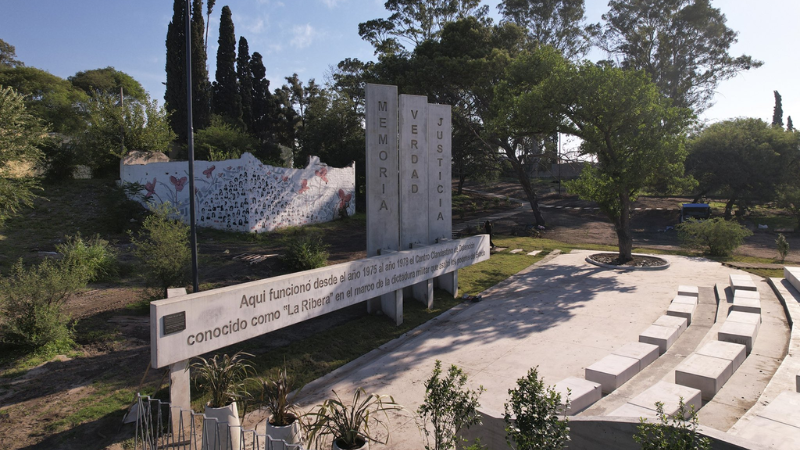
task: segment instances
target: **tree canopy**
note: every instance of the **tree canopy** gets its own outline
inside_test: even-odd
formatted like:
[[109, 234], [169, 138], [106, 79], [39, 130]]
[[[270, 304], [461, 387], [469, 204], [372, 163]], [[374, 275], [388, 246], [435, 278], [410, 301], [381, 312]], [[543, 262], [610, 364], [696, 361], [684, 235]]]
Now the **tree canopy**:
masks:
[[11, 87], [0, 87], [0, 224], [6, 219], [12, 216], [23, 206], [29, 206], [34, 197], [32, 190], [36, 185], [29, 180], [19, 180], [11, 179], [7, 173], [10, 164], [21, 162], [35, 164], [41, 159], [41, 153], [39, 147], [47, 138], [47, 129], [42, 122], [27, 111], [23, 97]]
[[584, 56], [591, 47], [591, 40], [599, 31], [599, 25], [594, 24], [590, 25], [584, 24], [585, 16], [584, 0], [502, 0], [497, 8], [503, 17], [502, 21], [511, 22], [526, 30], [530, 40], [539, 45], [547, 45], [553, 47], [568, 59], [575, 59]]
[[0, 86], [9, 86], [14, 88], [17, 93], [24, 95], [27, 112], [48, 123], [53, 131], [66, 134], [70, 134], [81, 130], [85, 125], [79, 105], [88, 98], [84, 92], [74, 87], [70, 82], [43, 70], [32, 67], [17, 66], [13, 68], [0, 69]]
[[746, 206], [748, 202], [756, 199], [769, 200], [775, 195], [776, 186], [787, 179], [789, 169], [796, 170], [798, 139], [797, 133], [788, 133], [759, 119], [749, 118], [738, 118], [713, 124], [707, 127], [689, 141], [689, 156], [686, 162], [687, 171], [699, 181], [700, 194], [716, 194], [728, 199], [725, 210], [725, 217], [730, 219], [734, 205]]
[[110, 66], [105, 68], [82, 71], [68, 78], [68, 81], [74, 86], [89, 95], [96, 94], [114, 95], [119, 97], [120, 91], [122, 87], [125, 96], [136, 100], [143, 101], [147, 99], [147, 93], [139, 82], [129, 75]]
[[602, 16], [605, 23], [599, 46], [613, 57], [618, 58], [621, 67], [645, 71], [663, 94], [673, 100], [674, 106], [691, 108], [698, 114], [709, 107], [716, 88], [720, 82], [752, 68], [760, 67], [763, 63], [745, 55], [734, 57], [728, 53], [731, 46], [737, 42], [737, 33], [726, 26], [726, 17], [719, 9], [712, 7], [709, 0], [610, 0], [609, 5], [610, 10]]
[[24, 66], [24, 63], [16, 59], [16, 50], [14, 46], [1, 39], [0, 40], [0, 69], [5, 68], [11, 68], [20, 66]]

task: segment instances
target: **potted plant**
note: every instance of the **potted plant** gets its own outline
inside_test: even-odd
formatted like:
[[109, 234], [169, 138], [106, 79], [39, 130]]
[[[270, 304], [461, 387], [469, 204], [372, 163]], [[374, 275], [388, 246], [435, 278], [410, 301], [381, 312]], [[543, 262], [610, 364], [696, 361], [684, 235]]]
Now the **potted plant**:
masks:
[[[253, 356], [243, 352], [237, 352], [233, 356], [223, 355], [216, 355], [209, 359], [198, 357], [196, 362], [190, 365], [195, 375], [195, 382], [198, 388], [210, 394], [211, 398], [205, 407], [205, 415], [207, 419], [217, 419], [218, 430], [208, 429], [204, 426], [203, 435], [203, 448], [214, 449], [239, 449], [240, 433], [232, 430], [239, 430], [240, 423], [236, 399], [246, 393], [245, 382], [252, 371], [251, 367], [244, 358]], [[217, 435], [221, 442], [217, 445]]]
[[[388, 411], [399, 411], [404, 408], [395, 402], [391, 396], [372, 394], [367, 394], [363, 388], [359, 388], [354, 392], [352, 401], [348, 404], [344, 403], [333, 390], [334, 398], [326, 400], [304, 416], [306, 420], [304, 424], [305, 432], [309, 443], [315, 443], [316, 447], [320, 449], [320, 444], [329, 436], [332, 440], [332, 450], [369, 450], [369, 441], [384, 444], [388, 443]], [[375, 430], [376, 426], [385, 430], [385, 438], [381, 441], [381, 437]]]
[[[275, 439], [280, 439], [290, 444], [301, 443], [300, 415], [297, 410], [295, 400], [300, 390], [292, 394], [294, 379], [288, 376], [286, 368], [279, 370], [276, 376], [260, 380], [260, 395], [256, 400], [260, 406], [266, 407], [271, 414], [265, 422], [265, 434]], [[258, 433], [262, 431], [257, 428]]]

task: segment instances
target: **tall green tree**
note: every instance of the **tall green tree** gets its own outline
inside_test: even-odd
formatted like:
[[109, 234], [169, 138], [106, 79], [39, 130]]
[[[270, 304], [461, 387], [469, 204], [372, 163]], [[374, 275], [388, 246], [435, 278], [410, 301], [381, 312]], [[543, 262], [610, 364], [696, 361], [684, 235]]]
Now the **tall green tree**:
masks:
[[726, 198], [725, 217], [729, 219], [732, 215], [733, 207], [738, 204], [741, 210], [751, 201], [756, 200], [767, 201], [772, 200], [780, 183], [794, 178], [792, 172], [797, 170], [797, 159], [798, 138], [796, 133], [788, 133], [759, 119], [751, 118], [738, 118], [713, 124], [707, 127], [689, 141], [689, 156], [686, 162], [687, 171], [699, 181], [700, 194], [713, 194]]
[[248, 43], [244, 36], [241, 36], [239, 40], [238, 55], [237, 54], [236, 67], [237, 85], [242, 107], [242, 120], [247, 131], [253, 132], [253, 75], [251, 70], [249, 48]]
[[599, 46], [616, 59], [623, 68], [645, 71], [663, 94], [673, 100], [674, 106], [691, 108], [698, 114], [709, 107], [716, 88], [720, 82], [752, 68], [760, 67], [763, 63], [745, 55], [734, 57], [728, 53], [731, 45], [737, 42], [737, 33], [726, 26], [726, 17], [720, 10], [711, 6], [710, 0], [610, 0], [608, 12], [602, 16], [605, 23]]
[[359, 24], [359, 35], [374, 46], [377, 53], [391, 54], [405, 51], [408, 44], [415, 46], [427, 40], [436, 40], [447, 23], [468, 17], [487, 18], [488, 6], [481, 6], [479, 0], [386, 0], [385, 7], [391, 14], [388, 19], [375, 19]]
[[[487, 157], [493, 160], [505, 159], [511, 165], [530, 203], [537, 225], [546, 225], [538, 204], [538, 197], [530, 182], [529, 167], [543, 153], [545, 144], [541, 138], [550, 134], [558, 128], [554, 120], [533, 122], [517, 127], [511, 127], [503, 117], [499, 116], [502, 104], [510, 99], [499, 96], [494, 87], [507, 77], [506, 69], [515, 60], [534, 51], [523, 29], [509, 22], [493, 26], [473, 17], [446, 24], [439, 41], [427, 41], [416, 48], [399, 79], [404, 91], [428, 95], [430, 101], [453, 105], [454, 127], [464, 127], [467, 133], [479, 138]], [[558, 52], [548, 47], [542, 47], [537, 55], [540, 59], [540, 71], [525, 82], [533, 85], [542, 82], [554, 65], [561, 64], [562, 60]], [[376, 67], [377, 72], [388, 62], [393, 66], [392, 72], [403, 66], [394, 59], [383, 59]], [[453, 158], [466, 157], [468, 153], [456, 151]]]
[[10, 178], [7, 172], [10, 164], [21, 162], [32, 164], [38, 163], [42, 156], [39, 146], [47, 139], [47, 129], [42, 122], [27, 111], [23, 97], [11, 87], [0, 87], [0, 224], [8, 218], [16, 214], [21, 207], [30, 206], [34, 196], [32, 190], [36, 188], [35, 182], [31, 180], [22, 180]]
[[194, 128], [195, 132], [208, 126], [211, 122], [211, 97], [212, 93], [208, 75], [207, 64], [207, 56], [205, 48], [204, 34], [203, 4], [202, 0], [193, 0], [192, 9], [191, 25], [192, 73], [192, 111]]
[[[561, 118], [561, 131], [579, 137], [582, 141], [580, 152], [583, 157], [593, 159], [595, 164], [585, 166], [580, 178], [569, 184], [569, 189], [585, 199], [594, 201], [613, 223], [618, 238], [619, 260], [626, 261], [632, 260], [631, 204], [644, 189], [656, 182], [666, 178], [679, 179], [683, 177], [683, 164], [686, 154], [684, 143], [684, 130], [692, 118], [691, 110], [671, 106], [671, 102], [663, 96], [645, 73], [585, 62], [579, 65], [558, 66], [542, 83], [535, 86], [500, 85], [514, 94], [508, 105], [508, 119], [512, 124], [541, 121], [553, 116]], [[510, 70], [515, 76], [511, 81], [528, 78], [526, 73], [539, 70], [537, 60], [521, 59]]]
[[186, 2], [181, 0], [174, 0], [173, 7], [173, 17], [168, 26], [166, 41], [166, 64], [165, 107], [169, 115], [170, 126], [181, 142], [187, 142], [187, 125], [186, 68], [186, 36], [185, 32], [186, 26], [185, 19], [186, 9]]
[[210, 15], [212, 14], [215, 4], [216, 0], [208, 0], [206, 7], [206, 26], [204, 42], [204, 48], [207, 53], [208, 36], [210, 21]]
[[10, 86], [18, 93], [25, 96], [25, 102], [28, 113], [47, 123], [52, 131], [69, 135], [77, 133], [85, 127], [85, 123], [82, 110], [80, 106], [89, 97], [82, 91], [74, 87], [70, 82], [43, 70], [32, 67], [17, 66], [13, 68], [0, 69], [0, 86]]
[[1, 39], [0, 40], [0, 69], [5, 68], [9, 68], [20, 67], [24, 66], [24, 63], [17, 59], [16, 51], [14, 46]]
[[170, 143], [176, 138], [170, 127], [165, 108], [159, 106], [157, 101], [147, 98], [143, 101], [126, 102], [122, 107], [119, 103], [117, 96], [99, 93], [93, 96], [86, 105], [88, 126], [77, 138], [79, 151], [78, 156], [81, 163], [90, 167], [97, 176], [118, 175], [120, 157], [124, 157], [129, 151], [134, 150], [167, 152]]
[[794, 128], [791, 116], [787, 116], [787, 125], [786, 130], [789, 131], [794, 131]]
[[275, 105], [269, 87], [270, 83], [266, 76], [266, 69], [263, 63], [262, 55], [258, 52], [254, 52], [250, 61], [250, 66], [252, 78], [252, 133], [262, 141], [267, 141], [271, 140], [274, 126], [274, 109]]
[[147, 93], [139, 82], [129, 75], [114, 68], [115, 67], [109, 67], [78, 72], [73, 76], [68, 77], [68, 81], [77, 88], [82, 90], [89, 95], [99, 93], [119, 96], [121, 87], [123, 89], [124, 95], [127, 98], [143, 101], [147, 99]]
[[220, 21], [217, 56], [216, 61], [216, 80], [213, 85], [214, 94], [213, 99], [213, 113], [219, 115], [229, 123], [237, 127], [242, 127], [242, 105], [237, 82], [237, 75], [235, 67], [236, 56], [234, 27], [230, 9], [227, 5], [222, 8]]
[[585, 13], [584, 0], [502, 0], [498, 6], [503, 21], [511, 22], [525, 29], [530, 40], [540, 45], [548, 45], [558, 50], [568, 59], [574, 59], [584, 56], [591, 46], [591, 40], [599, 31], [599, 25], [593, 25], [585, 24]]
[[775, 104], [773, 109], [772, 126], [776, 127], [783, 128], [783, 118], [782, 101], [782, 97], [776, 89], [774, 93]]

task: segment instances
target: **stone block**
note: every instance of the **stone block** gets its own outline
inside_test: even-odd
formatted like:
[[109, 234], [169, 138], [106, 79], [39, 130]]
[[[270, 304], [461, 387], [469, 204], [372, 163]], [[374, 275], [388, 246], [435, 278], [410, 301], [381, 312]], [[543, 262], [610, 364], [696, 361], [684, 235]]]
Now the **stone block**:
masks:
[[661, 315], [653, 324], [659, 326], [677, 328], [678, 330], [678, 335], [682, 334], [686, 330], [688, 322], [686, 318], [673, 316], [669, 315]]
[[744, 290], [739, 290], [734, 293], [734, 301], [737, 297], [744, 298], [748, 298], [759, 299], [760, 301], [760, 294], [758, 291]]
[[602, 386], [602, 393], [606, 394], [612, 392], [638, 373], [639, 360], [611, 354], [605, 357], [585, 369], [585, 379], [593, 382], [598, 383]]
[[600, 384], [582, 378], [574, 377], [570, 377], [556, 383], [554, 387], [554, 391], [561, 393], [561, 407], [563, 412], [563, 406], [568, 394], [570, 403], [567, 414], [572, 415], [576, 414], [590, 406], [602, 398], [602, 388]]
[[697, 305], [698, 301], [697, 297], [679, 295], [675, 297], [674, 297], [672, 301], [672, 304], [680, 303], [683, 304], [688, 304]]
[[711, 341], [706, 344], [695, 352], [698, 354], [728, 360], [732, 362], [732, 372], [734, 373], [744, 361], [746, 357], [746, 349], [744, 345], [729, 342], [717, 341]]
[[687, 323], [687, 326], [690, 326], [694, 314], [696, 310], [697, 306], [696, 304], [684, 303], [678, 303], [672, 302], [667, 310], [667, 315], [686, 319]]
[[[649, 388], [629, 401], [628, 404], [651, 409], [655, 412], [656, 408], [655, 403], [659, 402], [663, 403], [664, 412], [668, 415], [672, 416], [678, 412], [681, 397], [688, 413], [693, 405], [696, 412], [702, 406], [701, 391], [698, 389], [686, 386], [660, 381]], [[685, 417], [689, 418], [688, 414]]]
[[732, 374], [732, 361], [698, 354], [691, 355], [678, 365], [675, 370], [675, 382], [678, 384], [698, 389], [702, 392], [702, 398], [705, 400], [710, 400], [728, 380]]
[[[761, 304], [759, 299], [753, 298], [749, 298], [735, 295], [734, 298], [733, 303], [731, 307], [731, 311], [735, 311], [747, 313], [751, 313], [760, 315], [761, 311]], [[736, 292], [742, 292], [741, 290]]]
[[755, 283], [750, 275], [745, 275], [731, 274], [729, 277], [731, 287], [734, 293], [738, 290], [742, 290], [757, 291], [757, 287]]
[[678, 292], [678, 296], [691, 296], [689, 297], [699, 298], [699, 288], [696, 286], [683, 285], [679, 285]]
[[678, 337], [678, 328], [666, 327], [656, 325], [652, 325], [639, 335], [639, 342], [647, 343], [659, 346], [659, 354], [664, 354], [672, 345]]
[[657, 359], [659, 355], [659, 349], [656, 345], [638, 342], [633, 342], [625, 344], [611, 353], [616, 355], [636, 359], [639, 361], [638, 371], [642, 370]]
[[727, 320], [725, 322], [718, 332], [718, 340], [722, 341], [735, 343], [745, 345], [748, 356], [752, 350], [754, 343], [758, 333], [758, 328], [757, 324], [738, 322]]
[[757, 332], [760, 331], [761, 318], [760, 314], [758, 314], [747, 312], [735, 311], [731, 311], [725, 321], [745, 323], [756, 325]]
[[784, 267], [784, 278], [786, 278], [794, 288], [800, 291], [800, 267]]
[[608, 416], [625, 417], [639, 418], [642, 417], [649, 418], [653, 418], [657, 417], [655, 406], [651, 409], [652, 408], [646, 408], [629, 403], [625, 403], [625, 404], [608, 414]]

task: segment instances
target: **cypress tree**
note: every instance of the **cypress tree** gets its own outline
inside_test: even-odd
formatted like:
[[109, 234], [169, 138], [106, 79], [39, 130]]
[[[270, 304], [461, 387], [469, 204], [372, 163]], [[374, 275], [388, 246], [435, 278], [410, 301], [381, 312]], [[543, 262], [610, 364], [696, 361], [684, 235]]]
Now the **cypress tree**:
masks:
[[193, 124], [195, 132], [205, 128], [210, 124], [211, 114], [211, 92], [207, 69], [207, 58], [204, 45], [204, 33], [203, 4], [202, 0], [193, 0], [192, 13], [191, 41], [192, 57], [192, 94]]
[[244, 36], [240, 36], [237, 60], [237, 74], [239, 94], [241, 99], [242, 119], [246, 129], [251, 132], [253, 131], [253, 116], [252, 112], [253, 96], [253, 80], [250, 65], [250, 56], [248, 43]]
[[783, 128], [783, 121], [782, 100], [781, 96], [777, 90], [774, 91], [775, 103], [773, 114], [772, 125], [777, 126]]
[[253, 134], [263, 141], [268, 141], [271, 134], [272, 97], [269, 90], [269, 81], [265, 77], [266, 72], [261, 54], [254, 51], [250, 62], [250, 66], [252, 77], [252, 96]]
[[242, 127], [242, 107], [236, 79], [237, 75], [234, 65], [236, 59], [234, 26], [231, 16], [231, 12], [228, 6], [223, 6], [221, 14], [217, 55], [213, 102], [213, 113], [221, 116], [228, 122], [238, 127]]
[[187, 141], [187, 119], [185, 57], [185, 8], [186, 2], [182, 0], [175, 0], [173, 7], [173, 17], [168, 26], [166, 41], [166, 69], [165, 108], [170, 113], [169, 122], [179, 141]]
[[791, 116], [787, 116], [787, 131], [794, 131], [793, 123], [792, 122]]

